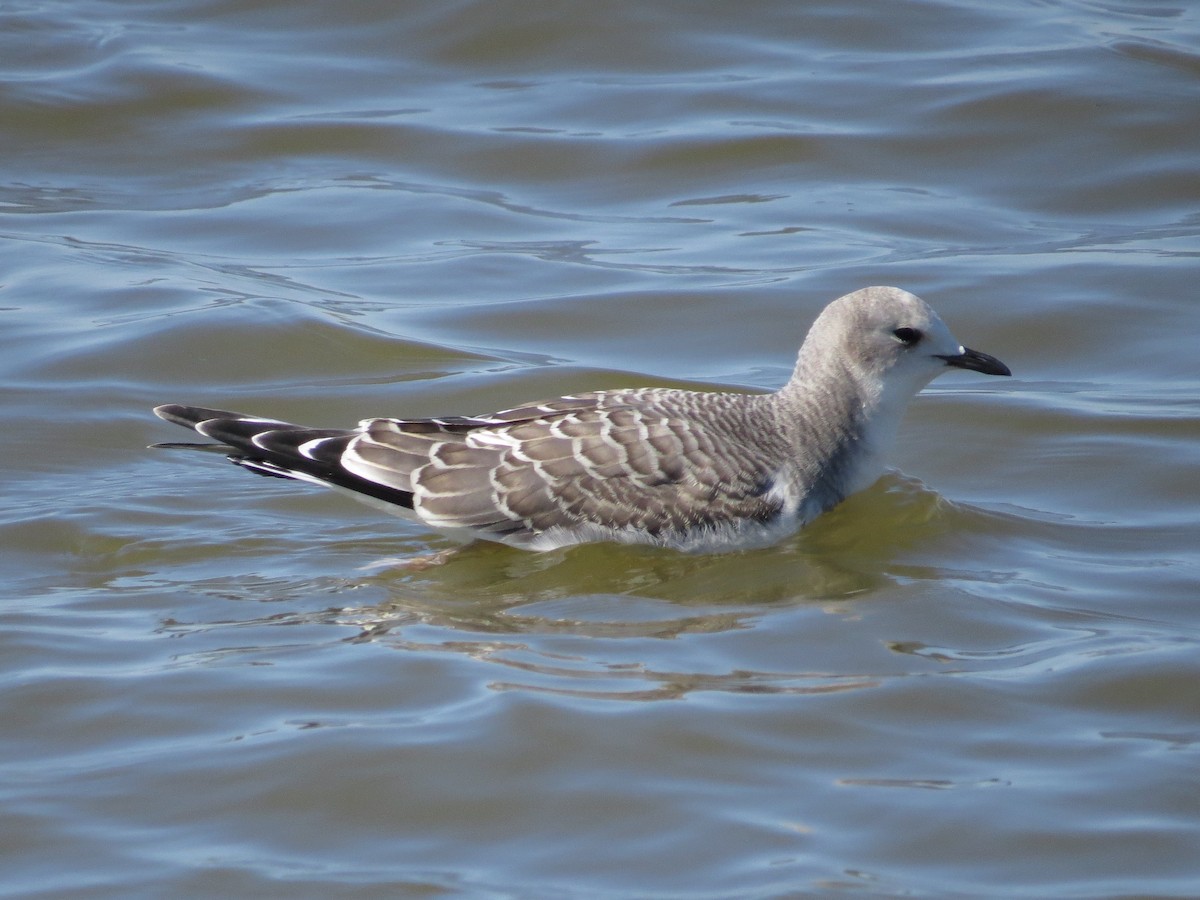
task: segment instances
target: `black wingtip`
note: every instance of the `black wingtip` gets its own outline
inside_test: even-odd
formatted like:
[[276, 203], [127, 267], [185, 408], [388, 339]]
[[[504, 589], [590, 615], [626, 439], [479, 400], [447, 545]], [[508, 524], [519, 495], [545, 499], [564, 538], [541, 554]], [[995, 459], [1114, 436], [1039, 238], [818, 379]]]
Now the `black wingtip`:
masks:
[[154, 415], [168, 422], [190, 428], [195, 428], [197, 424], [213, 419], [231, 419], [252, 418], [240, 413], [224, 410], [175, 404], [165, 404], [153, 408]]
[[166, 442], [161, 442], [147, 445], [147, 449], [156, 450], [178, 450], [206, 452], [221, 455], [226, 455], [235, 452], [235, 448], [224, 444], [210, 443]]
[[153, 412], [157, 417], [173, 424], [178, 424], [187, 427], [191, 427], [193, 423], [185, 414], [189, 408], [176, 404], [165, 404], [153, 407]]

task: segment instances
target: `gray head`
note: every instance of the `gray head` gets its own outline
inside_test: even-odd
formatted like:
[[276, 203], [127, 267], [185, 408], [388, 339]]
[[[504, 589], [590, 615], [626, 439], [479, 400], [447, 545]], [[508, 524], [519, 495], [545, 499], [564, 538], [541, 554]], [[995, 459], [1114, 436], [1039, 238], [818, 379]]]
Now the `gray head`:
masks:
[[950, 366], [995, 375], [1011, 375], [1010, 369], [994, 357], [962, 346], [933, 309], [917, 296], [895, 287], [877, 286], [857, 290], [830, 303], [815, 321], [801, 349], [796, 374], [805, 379], [833, 366], [850, 376], [866, 394], [882, 401], [887, 394], [898, 400], [914, 395]]

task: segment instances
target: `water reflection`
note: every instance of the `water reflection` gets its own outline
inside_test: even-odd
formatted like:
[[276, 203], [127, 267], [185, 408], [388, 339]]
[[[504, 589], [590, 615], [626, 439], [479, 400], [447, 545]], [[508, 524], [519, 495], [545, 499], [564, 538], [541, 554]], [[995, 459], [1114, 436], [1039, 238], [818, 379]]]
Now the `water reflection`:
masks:
[[[176, 665], [262, 664], [332, 644], [381, 646], [419, 656], [458, 657], [496, 669], [483, 679], [491, 690], [536, 692], [595, 699], [641, 701], [677, 699], [696, 693], [816, 695], [873, 688], [910, 675], [979, 672], [1030, 673], [1075, 664], [1097, 653], [1128, 651], [1127, 638], [1107, 638], [1110, 622], [1062, 603], [1061, 589], [1028, 576], [1020, 560], [1052, 547], [1077, 548], [1084, 532], [1100, 554], [1129, 540], [1123, 531], [1027, 510], [990, 511], [950, 502], [912, 478], [893, 472], [786, 542], [758, 551], [693, 556], [650, 547], [596, 544], [537, 554], [481, 542], [462, 547], [424, 533], [363, 539], [358, 527], [347, 528], [301, 562], [319, 568], [307, 577], [235, 575], [197, 578], [186, 585], [191, 608], [212, 610], [210, 621], [164, 620], [159, 633], [192, 639]], [[299, 537], [245, 539], [247, 554], [277, 553], [285, 543], [299, 560]], [[347, 575], [319, 574], [320, 567], [375, 556], [377, 561]], [[804, 648], [780, 647], [776, 634], [808, 634]], [[857, 621], [864, 620], [867, 644], [854, 643]], [[201, 549], [193, 543], [179, 550], [181, 563]], [[139, 575], [124, 576], [122, 589], [138, 589]], [[988, 568], [989, 547], [1007, 567]], [[822, 654], [822, 634], [836, 647], [842, 651]], [[240, 618], [235, 611], [251, 602], [255, 614]], [[300, 631], [284, 639], [276, 636], [281, 625]]]

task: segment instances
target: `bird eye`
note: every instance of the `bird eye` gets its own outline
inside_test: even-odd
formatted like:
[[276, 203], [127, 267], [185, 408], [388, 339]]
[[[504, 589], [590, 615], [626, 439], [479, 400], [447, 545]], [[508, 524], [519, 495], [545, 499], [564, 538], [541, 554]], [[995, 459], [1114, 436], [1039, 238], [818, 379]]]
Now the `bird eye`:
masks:
[[919, 342], [923, 335], [919, 330], [908, 327], [901, 327], [893, 330], [893, 335], [902, 343], [907, 346], [912, 346]]

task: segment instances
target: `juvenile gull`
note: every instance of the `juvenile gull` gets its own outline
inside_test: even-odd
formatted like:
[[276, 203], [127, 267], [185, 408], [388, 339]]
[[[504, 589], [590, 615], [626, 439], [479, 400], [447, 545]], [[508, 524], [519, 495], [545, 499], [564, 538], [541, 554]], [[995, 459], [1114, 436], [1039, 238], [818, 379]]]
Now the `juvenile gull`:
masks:
[[935, 312], [920, 298], [894, 287], [869, 287], [834, 300], [817, 318], [803, 343], [792, 378], [776, 393], [754, 394], [649, 388], [597, 391], [521, 406], [484, 416], [420, 419], [368, 418], [351, 430], [317, 429], [227, 411], [168, 404], [153, 410], [164, 420], [191, 428], [220, 443], [157, 445], [215, 450], [251, 472], [331, 486], [359, 500], [464, 539], [482, 538], [536, 551], [601, 540], [655, 544], [696, 551], [762, 546], [790, 533], [880, 477], [909, 399], [950, 366], [998, 376], [1012, 373], [998, 358], [961, 346]]

